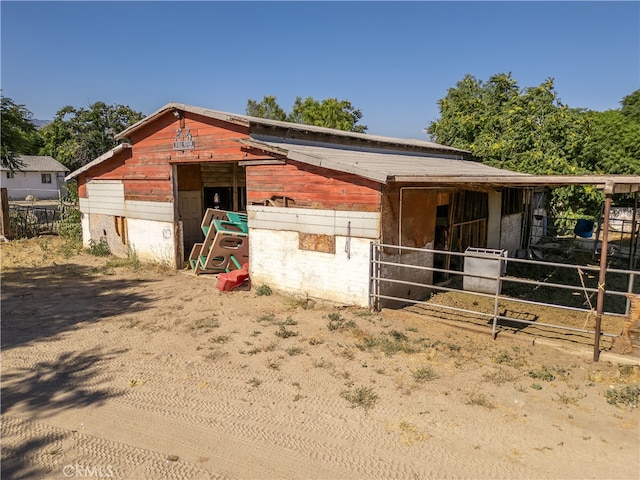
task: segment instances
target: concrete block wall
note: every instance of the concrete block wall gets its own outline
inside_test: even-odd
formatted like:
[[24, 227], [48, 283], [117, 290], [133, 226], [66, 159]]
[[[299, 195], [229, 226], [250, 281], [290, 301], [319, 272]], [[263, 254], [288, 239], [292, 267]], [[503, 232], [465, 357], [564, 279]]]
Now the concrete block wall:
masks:
[[249, 228], [250, 246], [250, 265], [251, 281], [254, 286], [266, 285], [291, 294], [302, 295], [351, 305], [368, 306], [369, 298], [369, 275], [370, 239], [335, 236], [335, 253], [326, 253], [299, 249], [299, 233], [294, 231], [270, 230]]

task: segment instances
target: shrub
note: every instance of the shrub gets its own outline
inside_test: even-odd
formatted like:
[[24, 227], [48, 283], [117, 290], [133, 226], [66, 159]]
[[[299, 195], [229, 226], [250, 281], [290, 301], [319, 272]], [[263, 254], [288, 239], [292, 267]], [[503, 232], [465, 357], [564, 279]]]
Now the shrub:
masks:
[[428, 366], [418, 368], [417, 370], [412, 371], [412, 375], [415, 381], [421, 382], [430, 381], [438, 378], [438, 375], [434, 372], [432, 368]]
[[70, 207], [63, 210], [58, 225], [58, 232], [61, 237], [72, 240], [81, 240], [82, 235], [81, 218], [81, 213], [79, 209], [74, 207]]
[[287, 338], [298, 335], [298, 332], [291, 330], [286, 329], [285, 325], [280, 325], [279, 330], [275, 332], [275, 335], [281, 338]]
[[269, 286], [265, 285], [260, 285], [256, 290], [256, 296], [269, 296], [272, 294], [272, 290]]
[[352, 329], [352, 330], [357, 328], [356, 323], [352, 320], [347, 320], [340, 315], [340, 313], [331, 313], [326, 316], [329, 320], [327, 327], [330, 331], [342, 331]]
[[361, 407], [366, 410], [373, 408], [379, 397], [371, 387], [358, 387], [351, 390], [342, 391], [341, 396], [349, 402], [352, 408]]
[[551, 369], [547, 366], [543, 366], [539, 371], [531, 370], [527, 374], [532, 378], [537, 379], [549, 382], [554, 381], [556, 377], [551, 371]]
[[110, 249], [105, 237], [101, 237], [97, 244], [92, 238], [89, 242], [88, 253], [95, 256], [107, 256], [111, 254]]
[[612, 388], [605, 392], [607, 403], [618, 406], [619, 404], [633, 408], [637, 408], [640, 397], [640, 386], [636, 385], [629, 385], [619, 390]]

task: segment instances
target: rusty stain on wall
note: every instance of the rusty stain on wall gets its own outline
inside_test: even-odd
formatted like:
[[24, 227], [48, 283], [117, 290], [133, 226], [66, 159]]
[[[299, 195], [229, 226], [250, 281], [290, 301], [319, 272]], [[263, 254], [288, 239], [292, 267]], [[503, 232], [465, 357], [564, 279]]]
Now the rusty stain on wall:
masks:
[[299, 249], [304, 250], [335, 254], [335, 237], [331, 235], [299, 233]]

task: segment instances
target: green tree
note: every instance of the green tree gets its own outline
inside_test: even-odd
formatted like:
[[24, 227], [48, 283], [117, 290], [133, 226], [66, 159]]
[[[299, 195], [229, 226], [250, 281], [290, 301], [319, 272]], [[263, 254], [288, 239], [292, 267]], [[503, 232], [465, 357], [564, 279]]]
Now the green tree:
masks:
[[42, 129], [42, 134], [44, 138], [44, 146], [40, 151], [44, 154], [51, 155], [71, 170], [75, 170], [116, 146], [117, 142], [114, 137], [129, 126], [143, 118], [143, 114], [123, 105], [108, 105], [103, 102], [95, 102], [87, 108], [75, 108], [71, 106], [66, 106], [59, 110], [51, 123]]
[[586, 120], [585, 133], [583, 137], [583, 147], [579, 159], [584, 168], [595, 173], [612, 174], [631, 174], [640, 175], [640, 118], [636, 120], [633, 115], [625, 115], [624, 106], [622, 110], [609, 110], [602, 112], [589, 111], [584, 114]]
[[624, 97], [621, 102], [622, 107], [621, 112], [627, 117], [636, 122], [640, 122], [640, 88], [629, 95]]
[[358, 109], [352, 106], [351, 102], [347, 100], [339, 100], [336, 98], [328, 98], [320, 102], [310, 97], [303, 100], [301, 97], [297, 97], [291, 112], [288, 118], [291, 122], [325, 127], [354, 132], [363, 133], [367, 131], [367, 126], [358, 124], [362, 116], [362, 112]]
[[1, 136], [1, 165], [12, 170], [20, 169], [23, 165], [18, 156], [22, 154], [36, 154], [42, 142], [42, 140], [36, 128], [32, 122], [32, 113], [23, 105], [15, 103], [10, 97], [1, 96], [0, 132]]
[[428, 126], [427, 131], [436, 142], [468, 150], [484, 162], [497, 167], [533, 174], [578, 173], [576, 166], [569, 160], [567, 153], [577, 146], [573, 143], [580, 127], [576, 122], [579, 113], [560, 103], [551, 78], [536, 87], [520, 89], [510, 74], [496, 74], [485, 83], [468, 74], [438, 102], [441, 117]]
[[[604, 154], [596, 143], [611, 132], [606, 132], [594, 116], [583, 110], [570, 108], [561, 102], [555, 89], [553, 79], [547, 79], [538, 86], [521, 89], [509, 74], [496, 74], [485, 83], [470, 75], [466, 76], [439, 101], [440, 118], [430, 124], [426, 130], [434, 141], [471, 151], [481, 161], [490, 165], [515, 171], [534, 174], [562, 174], [569, 175], [591, 173], [595, 171], [602, 173], [621, 173], [628, 170], [628, 162], [622, 165], [610, 155], [606, 159], [597, 160], [597, 154]], [[557, 189], [553, 190], [551, 208], [556, 213], [579, 215], [597, 212], [601, 199], [601, 194], [587, 186]]]
[[358, 124], [362, 116], [362, 112], [354, 107], [349, 100], [339, 100], [335, 98], [328, 98], [320, 102], [310, 97], [303, 100], [302, 97], [297, 97], [290, 113], [286, 115], [282, 108], [277, 104], [276, 97], [266, 95], [260, 103], [254, 100], [248, 100], [246, 111], [248, 115], [279, 120], [285, 120], [290, 122], [338, 129], [348, 131], [362, 133], [366, 132], [367, 126]]
[[275, 96], [265, 96], [261, 102], [251, 99], [247, 103], [246, 114], [252, 116], [262, 118], [282, 121], [286, 120], [287, 116], [285, 112], [278, 104]]

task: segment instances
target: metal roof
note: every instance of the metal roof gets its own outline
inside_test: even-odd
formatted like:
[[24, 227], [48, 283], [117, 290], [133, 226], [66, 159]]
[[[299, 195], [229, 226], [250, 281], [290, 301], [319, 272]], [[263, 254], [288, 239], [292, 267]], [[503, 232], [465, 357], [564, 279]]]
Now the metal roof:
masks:
[[[353, 174], [382, 183], [397, 182], [439, 186], [467, 184], [481, 184], [497, 188], [504, 187], [541, 186], [556, 187], [572, 185], [592, 185], [598, 188], [608, 190], [612, 193], [626, 193], [640, 191], [640, 176], [630, 175], [532, 175], [496, 168], [480, 163], [443, 157], [387, 152], [360, 151], [352, 149], [344, 149], [339, 146], [334, 148], [283, 142], [265, 141], [251, 139], [240, 141], [245, 145], [288, 158], [292, 160], [329, 169]], [[249, 166], [252, 161], [242, 162]]]
[[264, 150], [268, 152], [285, 156], [289, 159], [320, 167], [354, 174], [383, 184], [397, 176], [426, 177], [437, 175], [451, 177], [471, 177], [493, 175], [507, 176], [514, 175], [522, 175], [514, 172], [498, 169], [479, 163], [451, 158], [400, 153], [396, 152], [366, 151], [351, 149], [344, 149], [339, 146], [335, 147], [318, 146], [295, 144], [284, 142], [262, 141], [253, 139], [240, 141], [245, 145]]
[[460, 155], [469, 154], [467, 151], [431, 142], [418, 140], [374, 135], [352, 132], [329, 128], [261, 118], [209, 109], [173, 102], [171, 102], [126, 129], [115, 136], [116, 140], [127, 138], [131, 133], [164, 114], [171, 111], [184, 111], [214, 119], [248, 127], [250, 129], [255, 126], [270, 127], [278, 129], [283, 132], [292, 131], [326, 135], [330, 137], [375, 143], [389, 147], [396, 146], [442, 151]]
[[[16, 169], [16, 171], [26, 171], [49, 172], [67, 172], [69, 169], [50, 156], [19, 155], [17, 158], [23, 163], [22, 167]], [[0, 170], [10, 170], [8, 167], [2, 166]]]

